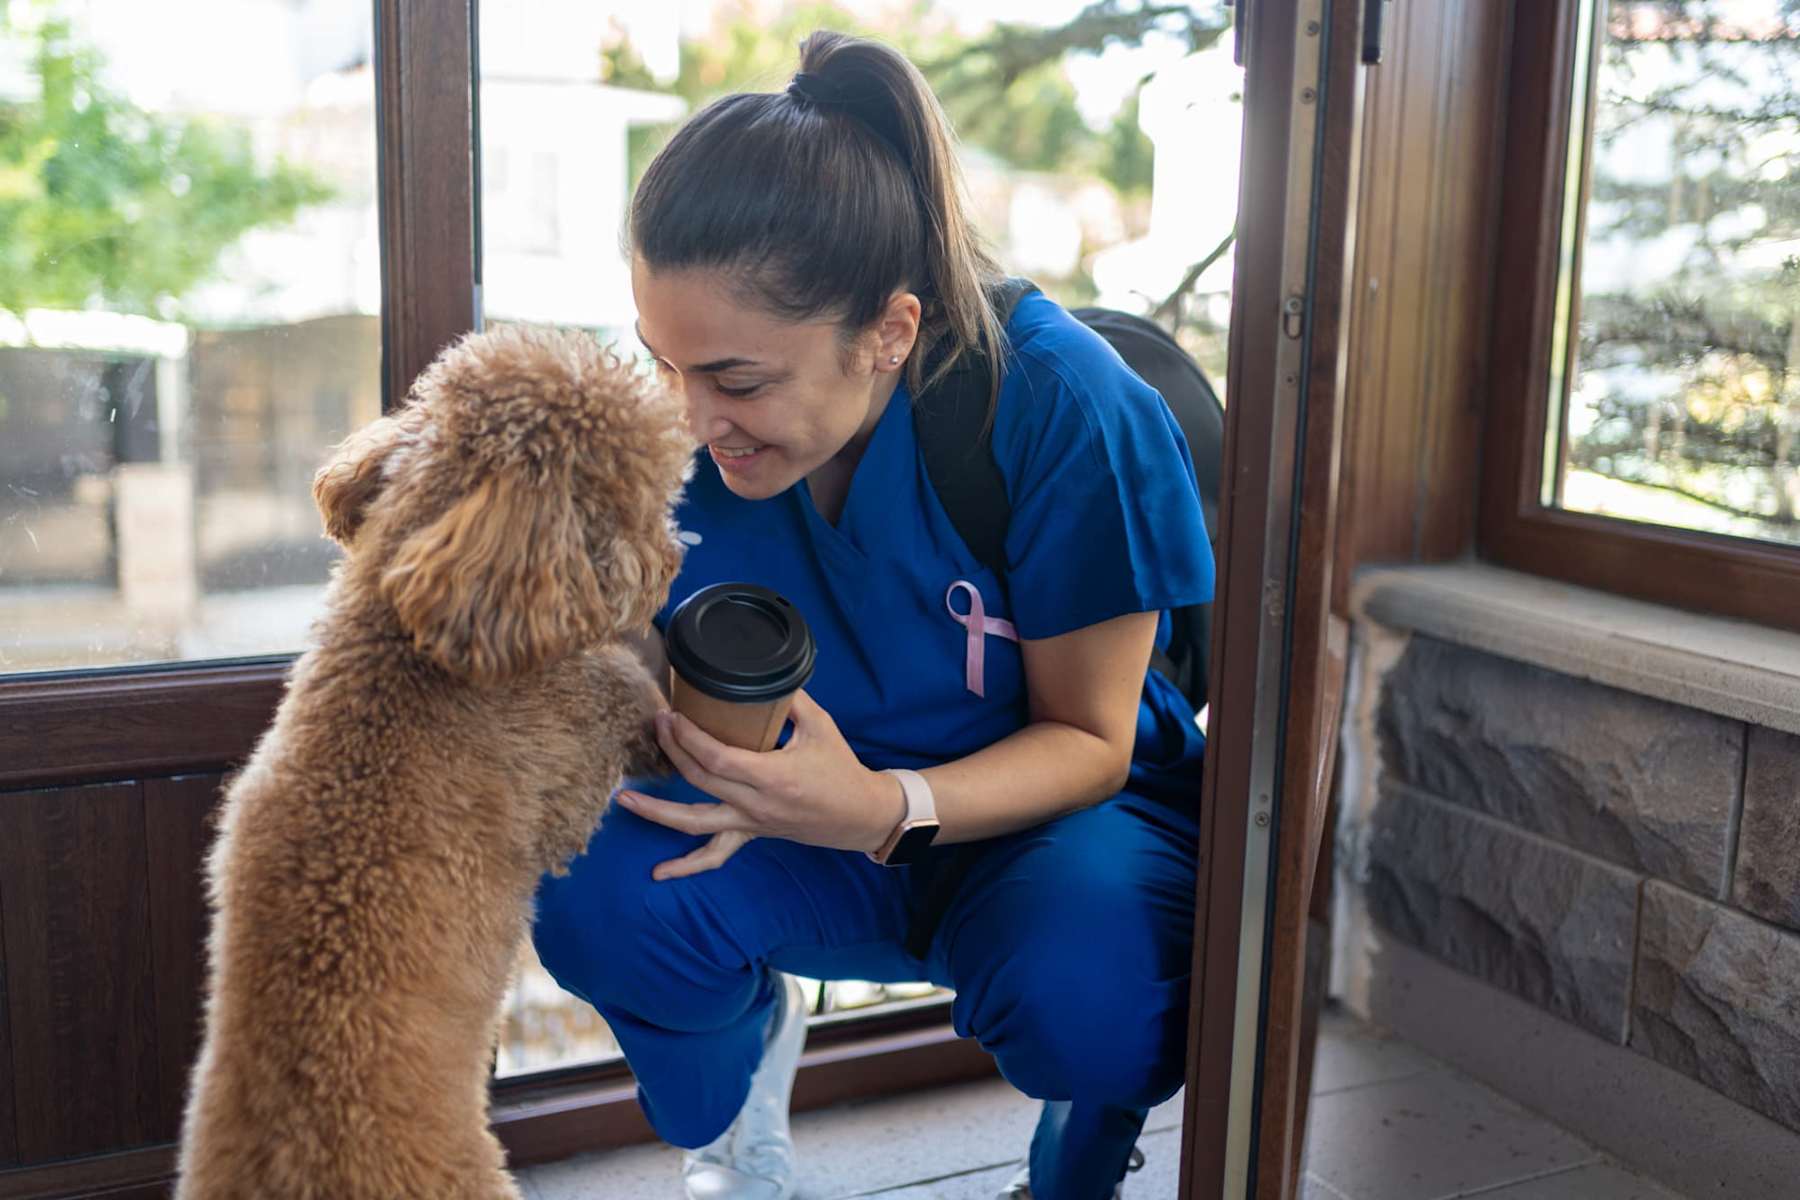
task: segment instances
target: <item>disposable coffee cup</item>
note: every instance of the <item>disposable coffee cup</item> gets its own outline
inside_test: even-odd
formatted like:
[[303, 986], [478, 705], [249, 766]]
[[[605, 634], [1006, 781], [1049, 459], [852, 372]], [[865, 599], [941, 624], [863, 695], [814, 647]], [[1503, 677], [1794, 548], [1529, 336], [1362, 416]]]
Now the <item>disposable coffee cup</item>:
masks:
[[671, 671], [671, 706], [719, 740], [735, 746], [761, 751], [773, 748], [787, 718], [794, 692], [805, 684], [813, 672], [817, 649], [807, 623], [789, 601], [767, 588], [741, 583], [724, 583], [699, 590], [681, 603], [667, 624], [665, 640]]

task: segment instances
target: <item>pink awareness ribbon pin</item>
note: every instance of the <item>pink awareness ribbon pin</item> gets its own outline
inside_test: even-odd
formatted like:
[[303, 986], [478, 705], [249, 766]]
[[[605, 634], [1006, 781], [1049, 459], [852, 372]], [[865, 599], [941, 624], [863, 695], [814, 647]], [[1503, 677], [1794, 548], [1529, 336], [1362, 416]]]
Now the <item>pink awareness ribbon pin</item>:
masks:
[[[966, 687], [978, 697], [984, 697], [984, 670], [985, 638], [990, 635], [1002, 637], [1015, 642], [1019, 640], [1015, 627], [1009, 620], [987, 617], [979, 589], [967, 580], [958, 580], [953, 583], [946, 593], [946, 607], [952, 617], [967, 630], [966, 668]], [[969, 610], [966, 615], [956, 610], [953, 600], [959, 590], [967, 592], [969, 600]]]

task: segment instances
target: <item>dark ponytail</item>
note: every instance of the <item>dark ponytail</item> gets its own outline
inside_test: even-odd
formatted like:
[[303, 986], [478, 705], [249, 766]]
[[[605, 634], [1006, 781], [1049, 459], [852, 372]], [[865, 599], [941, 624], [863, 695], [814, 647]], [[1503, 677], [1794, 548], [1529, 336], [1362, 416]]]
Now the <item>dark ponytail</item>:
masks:
[[[748, 302], [790, 320], [837, 319], [848, 335], [872, 325], [895, 291], [912, 291], [922, 302], [921, 334], [906, 369], [915, 396], [977, 346], [1001, 346], [989, 297], [1002, 275], [968, 219], [952, 134], [934, 95], [919, 71], [898, 52], [872, 41], [820, 30], [801, 43], [799, 72], [785, 93], [739, 93], [714, 101], [685, 124], [650, 164], [632, 200], [629, 229], [631, 248], [651, 270], [721, 269]], [[997, 385], [1000, 354], [989, 359]]]

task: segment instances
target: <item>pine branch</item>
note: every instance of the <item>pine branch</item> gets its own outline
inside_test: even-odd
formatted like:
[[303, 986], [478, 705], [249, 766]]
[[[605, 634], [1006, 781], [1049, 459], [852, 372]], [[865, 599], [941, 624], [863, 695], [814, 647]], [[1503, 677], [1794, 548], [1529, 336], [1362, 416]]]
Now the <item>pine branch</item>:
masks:
[[1674, 45], [1705, 46], [1724, 46], [1783, 47], [1800, 42], [1800, 31], [1791, 28], [1764, 34], [1713, 34], [1703, 37], [1690, 30], [1665, 32], [1640, 35], [1624, 32], [1620, 26], [1614, 26], [1607, 36], [1607, 48], [1639, 48], [1649, 46], [1664, 47]]
[[1642, 98], [1610, 93], [1603, 98], [1606, 104], [1632, 107], [1642, 114], [1670, 115], [1678, 117], [1711, 119], [1733, 125], [1766, 125], [1800, 121], [1800, 106], [1784, 95], [1779, 101], [1772, 99], [1759, 107], [1738, 109], [1694, 104], [1661, 95]]
[[1189, 268], [1176, 288], [1153, 309], [1152, 319], [1161, 321], [1178, 315], [1180, 302], [1196, 285], [1200, 277], [1233, 245], [1236, 235], [1235, 224], [1218, 245], [1201, 260]]
[[1654, 348], [1665, 361], [1696, 360], [1713, 351], [1753, 358], [1776, 371], [1788, 370], [1789, 331], [1786, 324], [1744, 313], [1728, 314], [1735, 319], [1719, 323], [1701, 302], [1666, 296], [1643, 298], [1616, 296], [1587, 297], [1582, 322], [1586, 327], [1582, 339], [1588, 356], [1613, 343]]
[[1033, 70], [1061, 60], [1071, 52], [1097, 53], [1112, 45], [1139, 46], [1151, 33], [1168, 32], [1183, 36], [1193, 52], [1211, 45], [1229, 26], [1222, 13], [1197, 12], [1191, 5], [1131, 3], [1127, 0], [1094, 0], [1065, 25], [1048, 27], [1001, 22], [990, 33], [922, 66], [944, 98], [985, 89], [1003, 91]]

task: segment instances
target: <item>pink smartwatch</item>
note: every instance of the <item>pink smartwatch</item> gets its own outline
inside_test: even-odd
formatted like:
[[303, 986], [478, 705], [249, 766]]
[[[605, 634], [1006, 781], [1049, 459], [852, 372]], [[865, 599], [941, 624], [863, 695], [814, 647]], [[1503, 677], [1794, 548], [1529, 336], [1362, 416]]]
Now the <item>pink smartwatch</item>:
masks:
[[884, 772], [898, 779], [907, 804], [906, 813], [880, 848], [868, 854], [875, 863], [892, 866], [908, 865], [917, 861], [934, 840], [939, 830], [934, 797], [928, 783], [918, 772], [904, 769], [890, 769]]

